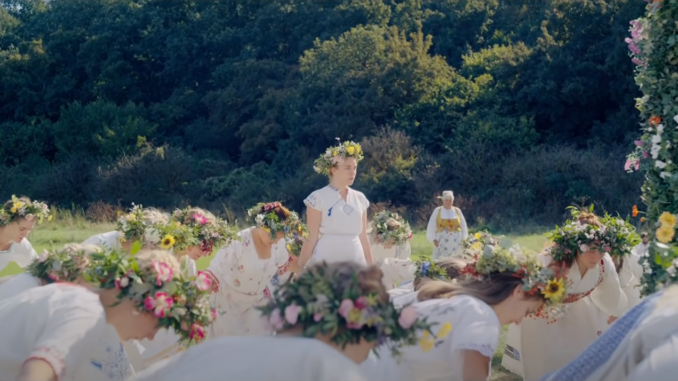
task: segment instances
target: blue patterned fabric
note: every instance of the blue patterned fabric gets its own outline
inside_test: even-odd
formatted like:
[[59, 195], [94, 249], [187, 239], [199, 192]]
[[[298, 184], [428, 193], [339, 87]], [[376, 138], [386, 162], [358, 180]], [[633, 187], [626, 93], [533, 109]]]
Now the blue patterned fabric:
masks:
[[663, 292], [662, 291], [645, 298], [636, 306], [616, 321], [612, 327], [601, 336], [576, 358], [564, 367], [543, 377], [541, 381], [580, 381], [588, 379], [599, 367], [606, 363], [617, 349], [621, 343], [627, 336], [653, 309], [656, 301]]
[[119, 341], [114, 344], [106, 340], [102, 340], [100, 343], [101, 347], [96, 353], [97, 357], [90, 360], [91, 365], [96, 369], [107, 379], [113, 381], [124, 381], [133, 375], [129, 360], [123, 346]]

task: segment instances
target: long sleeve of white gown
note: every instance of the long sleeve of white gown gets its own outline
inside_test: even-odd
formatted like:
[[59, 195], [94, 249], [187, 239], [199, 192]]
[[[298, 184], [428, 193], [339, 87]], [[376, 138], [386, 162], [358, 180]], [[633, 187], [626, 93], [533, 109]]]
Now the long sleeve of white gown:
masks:
[[624, 314], [627, 309], [627, 299], [625, 294], [622, 290], [615, 267], [610, 257], [607, 255], [603, 257], [603, 263], [605, 274], [602, 283], [594, 289], [591, 295], [592, 301], [603, 311], [607, 314], [613, 316], [618, 317]]
[[437, 217], [440, 207], [436, 207], [438, 208], [435, 208], [429, 219], [429, 221], [427, 227], [426, 236], [428, 241], [433, 243], [436, 238], [437, 218]]
[[678, 357], [678, 336], [672, 335], [667, 338], [663, 343], [652, 350], [644, 359], [644, 360], [635, 366], [627, 378], [628, 381], [672, 381], [676, 379], [676, 360]]
[[227, 275], [231, 272], [230, 268], [233, 267], [231, 263], [235, 254], [235, 244], [233, 243], [229, 245], [218, 250], [216, 254], [210, 263], [207, 269], [207, 272], [212, 274], [214, 278], [213, 280], [217, 282], [217, 288], [220, 288], [219, 283], [225, 280]]
[[468, 237], [468, 230], [467, 223], [463, 214], [459, 208], [455, 209], [459, 212], [460, 222], [461, 220], [461, 225], [462, 239], [467, 239]]

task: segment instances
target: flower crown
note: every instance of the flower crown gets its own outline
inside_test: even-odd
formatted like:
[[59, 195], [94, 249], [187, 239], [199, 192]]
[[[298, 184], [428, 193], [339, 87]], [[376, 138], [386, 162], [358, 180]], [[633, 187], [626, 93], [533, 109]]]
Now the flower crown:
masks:
[[170, 265], [161, 261], [153, 261], [151, 268], [140, 268], [135, 256], [108, 249], [102, 253], [92, 254], [92, 258], [95, 263], [85, 275], [86, 279], [103, 289], [120, 289], [119, 299], [129, 298], [140, 311], [152, 313], [159, 321], [159, 327], [175, 330], [180, 337], [181, 345], [189, 346], [204, 340], [206, 327], [216, 318], [216, 310], [212, 309], [209, 302], [211, 279], [203, 272], [199, 272], [196, 278], [186, 278], [180, 272], [174, 273]]
[[427, 278], [445, 280], [450, 280], [449, 276], [446, 270], [442, 268], [435, 263], [422, 258], [418, 261], [413, 262], [417, 268], [414, 273], [415, 279], [423, 278]]
[[26, 272], [30, 274], [34, 277], [49, 283], [60, 282], [73, 282], [85, 272], [91, 263], [89, 256], [93, 253], [103, 251], [99, 246], [74, 244], [67, 244], [62, 249], [56, 250], [46, 250], [26, 268]]
[[272, 240], [277, 240], [277, 232], [283, 232], [287, 237], [296, 233], [307, 235], [307, 229], [304, 234], [304, 227], [297, 213], [288, 210], [289, 214], [286, 219], [282, 219], [273, 211], [277, 208], [284, 208], [280, 202], [275, 202], [271, 203], [260, 203], [248, 210], [248, 217], [257, 227], [269, 232]]
[[[607, 214], [600, 220], [602, 226], [583, 224], [578, 220], [581, 213], [576, 207], [568, 207], [571, 212], [572, 220], [567, 220], [562, 227], [557, 226], [554, 230], [546, 234], [547, 238], [554, 242], [553, 246], [549, 248], [550, 255], [557, 261], [567, 261], [574, 257], [577, 252], [583, 252], [597, 248], [613, 256], [623, 257], [629, 255], [634, 247], [641, 242], [640, 236], [635, 232], [635, 228], [627, 221]], [[589, 210], [593, 212], [593, 205]]]
[[465, 255], [469, 256], [473, 256], [477, 258], [477, 255], [481, 253], [485, 246], [488, 245], [495, 246], [499, 244], [504, 237], [502, 236], [495, 236], [491, 235], [488, 231], [484, 230], [468, 236], [462, 243], [463, 251]]
[[409, 223], [401, 216], [397, 213], [385, 210], [376, 214], [373, 218], [370, 224], [371, 226], [370, 236], [374, 241], [386, 246], [400, 245], [412, 238], [412, 232]]
[[359, 162], [364, 158], [362, 149], [360, 145], [352, 141], [346, 141], [336, 146], [328, 148], [319, 158], [314, 161], [314, 169], [317, 173], [322, 174], [329, 175], [331, 167], [338, 161], [342, 161], [349, 157], [354, 157]]
[[290, 234], [286, 237], [286, 246], [288, 251], [290, 255], [295, 257], [299, 257], [305, 240], [308, 236], [308, 228], [303, 222], [299, 221], [297, 228]]
[[360, 288], [357, 274], [353, 273], [348, 279], [338, 271], [328, 275], [328, 263], [321, 263], [308, 269], [293, 282], [285, 285], [275, 291], [272, 300], [265, 306], [256, 308], [262, 311], [262, 316], [266, 323], [275, 331], [300, 327], [304, 336], [315, 337], [318, 333], [332, 335], [332, 341], [341, 346], [359, 342], [362, 338], [369, 342], [388, 343], [394, 355], [399, 354], [398, 347], [417, 344], [417, 330], [430, 330], [430, 325], [424, 320], [418, 319], [416, 310], [411, 305], [398, 312], [391, 302], [380, 302], [376, 294], [363, 294]]
[[482, 280], [489, 277], [494, 273], [510, 272], [522, 279], [523, 284], [521, 289], [530, 296], [539, 293], [544, 296], [547, 306], [555, 306], [562, 303], [566, 295], [565, 277], [564, 272], [556, 273], [553, 269], [541, 266], [535, 255], [527, 255], [517, 244], [508, 249], [500, 246], [486, 245], [474, 265], [469, 266], [464, 273]]
[[187, 247], [192, 246], [196, 244], [201, 246], [201, 250], [207, 253], [211, 253], [214, 247], [218, 248], [229, 244], [234, 240], [239, 240], [235, 227], [229, 226], [225, 220], [214, 216], [214, 223], [205, 216], [200, 213], [192, 213], [190, 207], [182, 210], [176, 209], [172, 215], [172, 219], [178, 222], [182, 225], [187, 226], [192, 229], [197, 242], [192, 242]]
[[14, 195], [12, 195], [11, 200], [6, 202], [0, 210], [0, 226], [4, 226], [14, 222], [20, 218], [24, 218], [29, 221], [37, 220], [38, 223], [42, 223], [44, 219], [51, 220], [52, 218], [49, 207], [45, 203], [37, 201], [31, 201], [25, 198], [18, 198]]
[[120, 239], [122, 242], [129, 241], [135, 241], [140, 240], [145, 237], [144, 233], [147, 225], [144, 220], [143, 210], [143, 206], [132, 204], [132, 207], [129, 213], [120, 215], [117, 220], [117, 230], [121, 233]]
[[184, 225], [177, 221], [170, 221], [169, 223], [163, 224], [155, 224], [145, 229], [144, 238], [145, 243], [158, 247], [165, 250], [172, 250], [179, 253], [184, 252], [188, 247], [201, 245], [199, 240], [194, 231], [190, 226]]

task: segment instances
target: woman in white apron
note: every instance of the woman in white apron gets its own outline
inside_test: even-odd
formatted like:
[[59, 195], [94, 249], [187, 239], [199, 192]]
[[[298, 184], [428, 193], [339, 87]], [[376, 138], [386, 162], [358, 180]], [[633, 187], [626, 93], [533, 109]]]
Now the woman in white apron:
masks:
[[539, 257], [544, 266], [561, 266], [566, 272], [568, 281], [567, 288], [568, 296], [563, 302], [565, 306], [565, 316], [551, 315], [544, 310], [524, 320], [520, 326], [510, 326], [502, 365], [511, 371], [522, 376], [527, 381], [538, 380], [546, 374], [563, 366], [573, 359], [597, 338], [600, 329], [598, 307], [608, 316], [619, 317], [627, 310], [626, 296], [622, 290], [612, 259], [606, 252], [618, 251], [616, 232], [613, 241], [610, 227], [605, 226], [593, 213], [573, 211], [573, 221], [567, 221], [564, 226], [553, 231], [548, 235], [555, 244]]
[[433, 260], [463, 255], [463, 242], [468, 236], [468, 229], [466, 221], [460, 209], [453, 206], [454, 200], [454, 195], [452, 191], [444, 191], [442, 195], [443, 206], [436, 208], [431, 215], [427, 227], [427, 239], [435, 245], [432, 257]]
[[170, 215], [153, 208], [145, 208], [141, 205], [133, 205], [129, 212], [118, 217], [116, 230], [95, 235], [83, 241], [83, 244], [90, 244], [109, 248], [109, 249], [130, 251], [134, 242], [139, 241], [144, 248], [149, 249], [158, 248], [161, 242], [162, 238], [156, 229], [147, 229], [156, 224], [167, 224], [170, 219]]
[[314, 162], [314, 167], [317, 172], [329, 176], [330, 182], [327, 186], [312, 193], [304, 200], [307, 210], [307, 222], [309, 230], [309, 238], [303, 246], [299, 262], [300, 266], [323, 261], [331, 262], [346, 261], [353, 261], [363, 264], [373, 264], [371, 249], [367, 235], [367, 211], [369, 203], [364, 194], [351, 188], [356, 176], [358, 162], [363, 158], [362, 150], [359, 144], [352, 142], [345, 142], [337, 146], [330, 148]]
[[410, 242], [412, 236], [412, 232], [409, 223], [401, 216], [397, 213], [385, 210], [373, 216], [368, 233], [372, 250], [374, 264], [378, 266], [384, 274], [383, 282], [388, 290], [398, 287], [401, 283], [413, 280], [414, 276], [415, 267], [410, 258], [411, 253]]
[[12, 262], [16, 263], [19, 267], [23, 268], [29, 265], [37, 256], [37, 254], [28, 240], [27, 237], [37, 223], [41, 222], [45, 219], [51, 219], [50, 210], [46, 204], [23, 197], [19, 198], [12, 196], [13, 197], [0, 208], [0, 272]]
[[[240, 239], [232, 241], [230, 245], [220, 249], [212, 260], [206, 271], [212, 279], [212, 303], [217, 308], [218, 316], [210, 331], [210, 338], [225, 336], [261, 335], [266, 333], [265, 327], [260, 324], [259, 311], [255, 308], [266, 303], [271, 293], [271, 281], [278, 271], [285, 271], [286, 267], [295, 266], [289, 260], [289, 256], [284, 239], [291, 232], [296, 231], [299, 220], [295, 212], [291, 212], [278, 202], [273, 203], [261, 203], [249, 210], [247, 215], [254, 226], [238, 233]], [[293, 268], [296, 273], [299, 269]]]
[[[415, 303], [408, 308], [415, 308], [420, 319], [435, 323], [433, 333], [423, 332], [419, 339], [419, 347], [403, 348], [403, 371], [411, 373], [405, 379], [416, 381], [441, 380], [484, 380], [489, 378], [492, 358], [498, 345], [502, 326], [513, 323], [519, 324], [527, 314], [537, 311], [546, 304], [549, 308], [557, 306], [565, 296], [564, 279], [550, 269], [541, 267], [534, 256], [525, 255], [519, 247], [506, 248], [487, 246], [476, 262], [469, 263], [462, 272], [463, 278], [455, 283], [435, 280], [426, 283], [416, 293]], [[385, 380], [388, 374], [389, 361], [380, 369], [378, 359], [375, 363], [367, 363], [364, 370], [373, 380]], [[387, 354], [380, 353], [383, 359]]]
[[389, 345], [394, 351], [405, 345], [416, 345], [417, 332], [430, 326], [418, 320], [413, 310], [397, 312], [389, 301], [381, 281], [381, 272], [375, 266], [365, 267], [352, 261], [311, 265], [295, 282], [283, 285], [268, 304], [261, 308], [262, 321], [276, 334], [260, 337], [225, 337], [212, 340], [156, 365], [137, 375], [132, 381], [154, 381], [177, 380], [206, 381], [225, 379], [244, 381], [278, 380], [317, 381], [366, 381], [358, 365], [366, 359], [372, 349], [379, 345]]

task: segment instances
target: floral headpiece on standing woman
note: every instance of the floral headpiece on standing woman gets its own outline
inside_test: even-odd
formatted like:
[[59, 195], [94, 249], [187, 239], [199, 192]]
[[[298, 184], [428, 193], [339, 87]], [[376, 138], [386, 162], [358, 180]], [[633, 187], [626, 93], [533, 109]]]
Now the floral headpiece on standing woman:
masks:
[[102, 252], [104, 250], [98, 246], [92, 245], [71, 243], [73, 244], [66, 244], [62, 249], [56, 250], [46, 250], [26, 268], [26, 272], [48, 284], [56, 282], [73, 282], [79, 278], [87, 269], [91, 265], [90, 255], [96, 253]]
[[390, 345], [393, 353], [398, 355], [398, 347], [417, 344], [417, 331], [422, 330], [430, 330], [430, 325], [417, 317], [417, 313], [413, 306], [406, 307], [400, 312], [395, 309], [384, 290], [382, 295], [375, 293], [365, 294], [361, 289], [361, 273], [378, 270], [374, 268], [365, 268], [361, 265], [347, 262], [329, 265], [324, 262], [309, 268], [298, 277], [295, 282], [286, 284], [275, 291], [272, 299], [265, 307], [256, 307], [262, 311], [263, 320], [276, 332], [297, 327], [302, 328], [302, 334], [307, 337], [314, 337], [319, 334], [330, 335], [333, 342], [340, 346], [358, 343], [363, 339], [367, 341]]
[[[555, 261], [562, 262], [567, 262], [572, 260], [577, 252], [582, 253], [595, 248], [612, 256], [623, 257], [629, 255], [634, 247], [641, 242], [640, 236], [635, 232], [635, 228], [627, 221], [607, 214], [600, 221], [600, 226], [580, 222], [581, 211], [574, 207], [569, 207], [572, 219], [566, 221], [562, 227], [557, 226], [553, 231], [547, 233], [547, 238], [554, 242], [553, 246], [548, 249], [550, 254]], [[593, 205], [588, 211], [593, 212]]]
[[37, 223], [41, 223], [44, 219], [51, 220], [52, 218], [49, 207], [45, 203], [37, 201], [31, 201], [30, 199], [23, 197], [19, 198], [14, 195], [12, 195], [11, 199], [4, 204], [0, 210], [0, 226], [4, 226], [14, 222], [20, 218], [24, 218], [29, 221], [37, 221]]
[[274, 202], [270, 203], [260, 203], [248, 210], [248, 219], [257, 227], [267, 231], [274, 242], [277, 238], [277, 233], [282, 232], [286, 237], [293, 236], [295, 232], [302, 234], [304, 228], [297, 213], [290, 211], [279, 202]]
[[409, 223], [401, 216], [397, 213], [386, 210], [383, 210], [374, 216], [370, 224], [371, 225], [370, 236], [374, 241], [388, 248], [397, 245], [403, 244], [412, 238], [412, 232]]
[[[212, 309], [209, 302], [211, 282], [208, 276], [203, 272], [198, 272], [197, 278], [187, 278], [179, 270], [179, 264], [170, 252], [159, 251], [141, 251], [136, 254], [128, 254], [106, 248], [105, 252], [92, 254], [91, 258], [96, 264], [85, 273], [85, 278], [102, 289], [120, 289], [118, 299], [131, 299], [139, 311], [151, 313], [158, 319], [160, 327], [174, 330], [179, 335], [183, 345], [187, 346], [204, 340], [206, 329], [216, 317], [216, 310]], [[161, 258], [152, 260], [147, 258]]]
[[206, 253], [211, 253], [214, 247], [221, 247], [229, 244], [234, 240], [238, 240], [236, 228], [228, 225], [226, 221], [209, 213], [196, 208], [189, 207], [182, 210], [176, 209], [172, 215], [172, 220], [180, 223], [181, 226], [185, 226], [191, 229], [194, 234], [196, 242], [192, 244], [188, 244], [183, 248], [196, 245], [200, 245], [202, 251]]
[[330, 170], [335, 164], [344, 160], [349, 157], [355, 158], [357, 162], [360, 162], [364, 157], [362, 149], [360, 145], [352, 141], [346, 141], [336, 146], [328, 148], [319, 158], [314, 161], [314, 169], [318, 174], [330, 175]]

